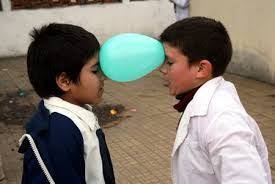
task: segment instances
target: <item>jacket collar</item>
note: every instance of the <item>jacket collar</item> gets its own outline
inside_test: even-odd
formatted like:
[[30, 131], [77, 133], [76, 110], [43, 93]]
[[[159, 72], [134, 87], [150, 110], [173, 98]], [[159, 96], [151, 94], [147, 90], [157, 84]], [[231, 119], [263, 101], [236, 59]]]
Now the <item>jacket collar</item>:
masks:
[[69, 117], [71, 113], [72, 115], [76, 115], [80, 120], [90, 128], [90, 130], [94, 130], [98, 128], [99, 127], [97, 118], [92, 111], [92, 107], [91, 106], [87, 104], [83, 107], [81, 107], [77, 105], [72, 104], [58, 97], [51, 97], [47, 99], [43, 99], [44, 102], [46, 107], [48, 108], [51, 113], [55, 112], [59, 112], [60, 108], [63, 113], [65, 109], [65, 111], [70, 114], [68, 114], [62, 114]]
[[203, 116], [207, 114], [208, 108], [213, 95], [216, 89], [220, 84], [220, 83], [224, 81], [223, 77], [221, 76], [219, 76], [208, 81], [201, 86], [196, 93], [193, 98], [189, 105], [191, 106], [190, 117], [195, 116]]
[[[44, 132], [48, 130], [49, 126], [49, 112], [45, 107], [43, 101], [40, 101], [37, 110], [30, 120], [26, 125], [26, 133], [31, 135], [34, 140], [39, 136], [39, 134]], [[20, 153], [24, 153], [27, 149], [29, 147], [29, 143], [25, 138], [24, 140], [21, 144], [18, 151]]]
[[187, 106], [180, 120], [180, 121], [177, 132], [175, 141], [172, 152], [172, 157], [173, 157], [179, 147], [185, 139], [188, 133], [188, 126], [190, 122], [190, 118], [196, 116], [203, 116], [207, 114], [208, 108], [213, 95], [214, 94], [217, 87], [224, 81], [223, 77], [220, 76], [212, 79], [203, 84], [198, 90], [195, 94], [193, 98]]
[[43, 101], [40, 101], [38, 108], [36, 112], [32, 117], [28, 123], [26, 125], [26, 131], [27, 133], [33, 135], [31, 136], [36, 136], [41, 132], [47, 130], [49, 126], [48, 121], [49, 123], [49, 112], [45, 107]]
[[181, 100], [178, 103], [173, 106], [178, 112], [183, 112], [186, 108], [189, 103], [193, 98], [195, 94], [199, 88], [200, 86], [198, 87], [193, 89], [189, 91], [182, 94], [176, 96], [176, 99]]

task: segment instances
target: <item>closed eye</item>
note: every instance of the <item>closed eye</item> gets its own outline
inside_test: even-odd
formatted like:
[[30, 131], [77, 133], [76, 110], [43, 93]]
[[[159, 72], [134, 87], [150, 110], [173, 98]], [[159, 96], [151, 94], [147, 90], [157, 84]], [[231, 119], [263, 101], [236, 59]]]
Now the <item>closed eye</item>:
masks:
[[172, 62], [168, 59], [166, 59], [166, 64], [170, 65], [169, 66], [173, 64], [173, 62]]
[[172, 62], [171, 61], [166, 55], [165, 61], [166, 59], [166, 64], [171, 65], [174, 63]]
[[168, 60], [167, 60], [167, 64], [170, 65], [174, 64], [170, 61]]
[[91, 67], [91, 72], [95, 74], [99, 71], [99, 68], [98, 64], [95, 65]]

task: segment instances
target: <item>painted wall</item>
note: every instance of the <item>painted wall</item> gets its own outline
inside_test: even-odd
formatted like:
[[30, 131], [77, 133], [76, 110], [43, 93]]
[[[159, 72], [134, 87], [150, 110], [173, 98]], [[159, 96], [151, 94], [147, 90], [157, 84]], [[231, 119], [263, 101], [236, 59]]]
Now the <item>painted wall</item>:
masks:
[[[3, 11], [0, 11], [0, 57], [5, 57], [25, 55], [30, 39], [28, 35], [30, 31], [33, 27], [37, 27], [52, 22], [69, 23], [79, 25], [92, 32], [96, 35], [101, 42], [114, 35], [125, 32], [135, 32], [157, 37], [164, 28], [175, 21], [172, 4], [167, 0], [153, 0], [129, 2], [129, 0], [125, 0], [121, 3], [105, 4], [95, 4], [62, 8], [27, 10], [18, 10], [14, 11], [10, 10], [10, 0], [2, 0]], [[229, 72], [251, 77], [264, 81], [275, 84], [275, 0], [266, 0], [263, 2], [254, 0], [244, 1], [235, 0], [227, 1], [214, 0], [210, 1], [200, 0], [191, 0], [191, 5], [190, 10], [191, 16], [206, 16], [215, 18], [222, 21], [229, 31], [233, 43], [234, 51], [232, 61], [228, 69]]]
[[203, 16], [212, 17], [223, 22], [227, 28], [232, 39], [234, 50], [233, 58], [227, 72], [230, 72], [255, 78], [262, 81], [275, 84], [275, 0], [267, 0], [263, 1], [255, 0], [244, 1], [236, 0], [225, 1], [217, 0], [208, 1], [202, 0], [191, 0], [191, 16]]
[[4, 11], [0, 12], [0, 57], [25, 55], [30, 41], [29, 33], [33, 27], [39, 27], [44, 24], [52, 22], [66, 23], [75, 24], [83, 27], [97, 36], [101, 43], [111, 36], [125, 32], [134, 32], [156, 37], [160, 34], [162, 30], [170, 24], [175, 21], [175, 18], [172, 5], [168, 0], [159, 0], [137, 1], [131, 2], [125, 0], [121, 3], [103, 4], [94, 4], [79, 6], [74, 6], [62, 8], [27, 10], [11, 10], [9, 0], [2, 0], [2, 3]]

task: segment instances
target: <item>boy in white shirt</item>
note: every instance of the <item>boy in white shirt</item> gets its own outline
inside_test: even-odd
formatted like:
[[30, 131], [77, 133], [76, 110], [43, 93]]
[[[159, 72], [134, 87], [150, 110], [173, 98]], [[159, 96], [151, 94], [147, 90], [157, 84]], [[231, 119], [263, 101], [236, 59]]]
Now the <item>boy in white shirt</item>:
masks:
[[248, 115], [241, 102], [234, 86], [231, 82], [225, 81], [222, 76], [231, 59], [232, 53], [232, 47], [229, 35], [221, 22], [205, 17], [192, 17], [177, 22], [166, 28], [160, 36], [160, 40], [163, 42], [167, 59], [161, 70], [165, 79], [167, 80], [170, 94], [175, 96], [181, 101], [174, 106], [182, 115], [178, 127], [175, 141], [172, 153], [172, 178], [174, 184], [235, 184], [239, 183], [254, 184], [271, 184], [271, 174], [268, 159], [268, 153], [267, 148], [258, 126], [254, 119]]

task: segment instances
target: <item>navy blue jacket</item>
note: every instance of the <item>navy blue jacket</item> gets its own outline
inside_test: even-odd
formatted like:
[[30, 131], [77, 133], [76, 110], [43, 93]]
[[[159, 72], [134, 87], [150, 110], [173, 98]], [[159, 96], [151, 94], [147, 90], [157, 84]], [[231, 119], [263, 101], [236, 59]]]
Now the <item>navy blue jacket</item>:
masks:
[[[83, 138], [80, 131], [70, 118], [55, 112], [50, 114], [47, 108], [45, 108], [43, 101], [41, 101], [37, 111], [26, 126], [26, 133], [30, 134], [34, 140], [41, 156], [47, 168], [54, 180], [58, 184], [82, 184], [86, 183], [85, 178], [85, 164], [94, 164], [92, 163], [85, 163], [84, 158]], [[48, 183], [46, 178], [31, 148], [27, 139], [25, 139], [19, 148], [19, 152], [24, 154], [22, 184], [40, 184]], [[102, 160], [103, 171], [104, 179], [106, 184], [114, 184], [115, 181], [112, 164], [106, 143], [104, 134], [100, 128], [96, 132], [100, 148], [100, 153]]]

